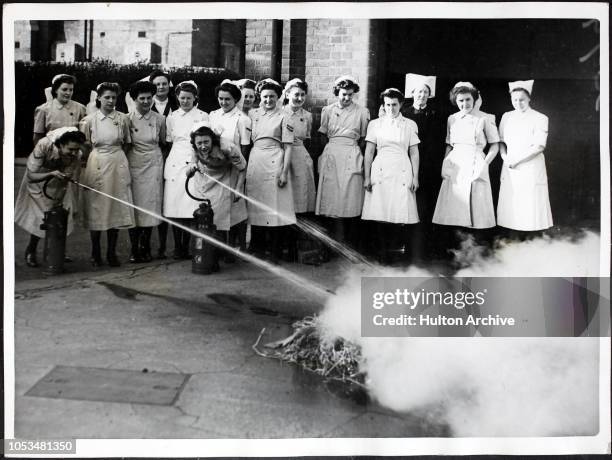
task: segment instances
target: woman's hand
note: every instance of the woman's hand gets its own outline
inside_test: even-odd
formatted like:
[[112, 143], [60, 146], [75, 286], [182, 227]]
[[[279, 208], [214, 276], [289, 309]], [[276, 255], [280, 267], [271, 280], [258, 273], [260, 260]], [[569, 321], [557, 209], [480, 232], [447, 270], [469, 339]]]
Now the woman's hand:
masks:
[[480, 180], [484, 180], [484, 176], [485, 172], [489, 172], [488, 171], [489, 164], [485, 161], [484, 160], [480, 166], [479, 166], [475, 172], [472, 177], [472, 181]]
[[69, 179], [69, 176], [66, 174], [58, 170], [54, 170], [49, 173], [49, 176], [61, 180], [65, 180]]
[[189, 178], [193, 176], [198, 169], [197, 166], [198, 165], [192, 164], [188, 166], [186, 170], [186, 177]]
[[367, 177], [365, 178], [364, 179], [363, 186], [364, 188], [367, 192], [371, 192], [372, 190], [371, 178]]
[[282, 172], [279, 174], [278, 181], [278, 187], [282, 188], [283, 187], [287, 184], [287, 174], [286, 172]]
[[411, 186], [410, 188], [412, 192], [416, 192], [418, 190], [419, 186], [419, 184], [418, 177], [414, 176], [416, 177], [413, 177], [413, 181]]

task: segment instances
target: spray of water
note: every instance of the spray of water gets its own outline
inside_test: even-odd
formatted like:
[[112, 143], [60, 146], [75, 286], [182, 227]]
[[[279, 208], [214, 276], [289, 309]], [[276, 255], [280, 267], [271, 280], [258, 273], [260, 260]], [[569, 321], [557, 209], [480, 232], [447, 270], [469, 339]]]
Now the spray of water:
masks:
[[271, 264], [265, 261], [227, 245], [211, 236], [197, 231], [192, 228], [171, 220], [147, 209], [138, 206], [81, 183], [70, 178], [71, 182], [83, 188], [99, 194], [127, 206], [177, 227], [197, 237], [202, 238], [209, 243], [261, 268], [288, 281], [313, 294], [324, 300], [331, 295], [330, 291], [294, 273], [279, 266]]
[[[453, 436], [559, 436], [592, 435], [598, 432], [599, 339], [595, 338], [416, 338], [361, 338], [360, 323], [360, 280], [364, 273], [352, 272], [333, 298], [329, 298], [321, 318], [329, 338], [340, 336], [361, 345], [363, 358], [362, 368], [368, 375], [367, 384], [371, 394], [379, 403], [399, 412], [412, 412], [450, 426]], [[472, 254], [463, 254], [473, 262], [472, 267], [461, 270], [456, 276], [599, 276], [599, 236], [587, 232], [580, 241], [542, 239], [516, 244], [505, 244], [490, 258], [484, 258], [479, 248], [471, 247]], [[405, 271], [385, 269], [382, 276], [436, 276], [426, 271], [412, 267]]]
[[[319, 226], [305, 219], [298, 218], [296, 224], [297, 227], [305, 233], [312, 236], [325, 244], [330, 248], [338, 253], [353, 263], [360, 263], [365, 265], [372, 266], [370, 262], [359, 253], [350, 248], [327, 235]], [[293, 222], [293, 218], [285, 214], [281, 213], [277, 210], [238, 191], [202, 171], [199, 172], [212, 181], [229, 190], [246, 201], [278, 217], [289, 225]]]

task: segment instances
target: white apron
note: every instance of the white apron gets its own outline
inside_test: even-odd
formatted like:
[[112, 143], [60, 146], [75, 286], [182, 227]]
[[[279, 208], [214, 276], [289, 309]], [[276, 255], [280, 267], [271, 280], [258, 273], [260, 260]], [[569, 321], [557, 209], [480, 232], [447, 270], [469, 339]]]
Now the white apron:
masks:
[[485, 157], [482, 147], [477, 144], [476, 140], [477, 134], [482, 128], [485, 118], [470, 117], [468, 124], [457, 122], [450, 127], [450, 137], [453, 149], [444, 160], [442, 166], [442, 172], [443, 180], [438, 197], [432, 221], [437, 224], [444, 225], [460, 226], [472, 228], [489, 228], [495, 226], [495, 217], [488, 168], [484, 169], [482, 176], [474, 179], [474, 175], [483, 166]]
[[190, 139], [190, 131], [197, 122], [208, 121], [208, 114], [193, 107], [189, 112], [185, 113], [180, 109], [174, 112], [166, 119], [167, 129], [167, 140], [173, 143], [164, 168], [164, 186], [163, 215], [172, 218], [193, 218], [193, 212], [198, 208], [198, 202], [190, 198], [185, 191], [186, 171], [188, 166], [195, 158]]
[[[116, 111], [106, 117], [99, 111], [84, 118], [81, 124], [82, 129], [94, 148], [88, 158], [86, 167], [81, 177], [81, 182], [86, 185], [127, 202], [132, 203], [131, 179], [128, 162], [121, 143], [130, 143], [129, 123], [126, 116]], [[84, 190], [81, 194], [83, 202], [83, 219], [85, 227], [92, 231], [103, 231], [115, 228], [134, 227], [134, 215], [133, 208], [89, 190]]]
[[499, 199], [497, 208], [499, 225], [508, 228], [524, 231], [536, 231], [546, 229], [553, 225], [552, 214], [549, 199], [547, 176], [544, 153], [540, 154], [530, 160], [510, 169], [507, 164], [513, 163], [534, 145], [546, 145], [547, 118], [543, 115], [530, 109], [524, 114], [515, 111], [504, 114], [500, 127], [500, 132], [507, 147], [507, 156], [502, 168]]
[[251, 198], [278, 212], [280, 215], [248, 203], [248, 223], [257, 226], [279, 226], [290, 225], [296, 222], [295, 217], [292, 192], [291, 179], [289, 174], [287, 184], [282, 188], [278, 186], [278, 175], [283, 159], [284, 152], [280, 143], [272, 138], [264, 138], [256, 140], [250, 153], [246, 178], [246, 193]]
[[360, 216], [363, 205], [364, 194], [363, 185], [363, 156], [355, 139], [339, 136], [337, 137], [330, 137], [318, 162], [319, 178], [319, 187], [316, 200], [316, 214], [344, 218]]
[[[234, 144], [240, 149], [240, 140], [237, 134], [237, 127], [239, 116], [222, 116], [222, 109], [210, 113], [210, 119], [212, 128], [217, 132], [221, 132], [220, 137]], [[246, 202], [242, 197], [237, 201], [231, 201], [230, 214], [230, 226], [233, 226], [247, 219], [247, 211]], [[232, 167], [229, 172], [230, 176], [227, 185], [235, 184], [240, 171], [236, 168]], [[245, 193], [244, 188], [238, 192]]]

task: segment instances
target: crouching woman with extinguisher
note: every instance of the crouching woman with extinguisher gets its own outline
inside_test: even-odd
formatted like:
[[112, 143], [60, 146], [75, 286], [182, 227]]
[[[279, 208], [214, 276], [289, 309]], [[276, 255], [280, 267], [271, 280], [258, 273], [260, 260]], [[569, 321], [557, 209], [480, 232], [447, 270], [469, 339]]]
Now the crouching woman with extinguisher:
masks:
[[15, 206], [15, 223], [31, 234], [25, 255], [26, 265], [30, 267], [38, 267], [36, 251], [39, 240], [46, 235], [41, 228], [45, 212], [49, 211], [56, 202], [62, 202], [63, 206], [68, 212], [67, 234], [71, 233], [74, 227], [74, 218], [77, 211], [77, 194], [76, 185], [70, 183], [67, 179], [78, 179], [82, 152], [86, 136], [75, 127], [63, 127], [51, 131], [37, 143], [33, 151], [28, 158], [26, 166], [26, 171], [21, 184]]
[[[230, 215], [231, 205], [234, 198], [232, 190], [236, 188], [236, 183], [231, 183], [237, 180], [239, 174], [232, 174], [232, 170], [239, 172], [246, 170], [246, 161], [238, 147], [231, 142], [219, 138], [210, 127], [206, 121], [194, 126], [190, 136], [195, 155], [194, 162], [186, 169], [187, 178], [193, 177], [192, 184], [187, 188], [191, 195], [199, 201], [209, 200], [213, 213], [213, 222], [215, 229], [212, 235], [224, 243], [227, 239], [227, 233], [230, 229]], [[212, 262], [213, 272], [218, 269], [217, 256]], [[195, 225], [200, 231], [205, 229], [200, 228], [196, 219]], [[195, 272], [207, 273], [207, 270], [201, 271], [194, 268]]]

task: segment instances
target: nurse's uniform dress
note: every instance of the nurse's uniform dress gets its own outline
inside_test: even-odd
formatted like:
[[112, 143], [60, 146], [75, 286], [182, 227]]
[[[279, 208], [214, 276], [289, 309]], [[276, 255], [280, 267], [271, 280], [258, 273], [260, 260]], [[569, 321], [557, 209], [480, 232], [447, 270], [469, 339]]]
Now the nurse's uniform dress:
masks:
[[[125, 201], [132, 203], [131, 179], [128, 162], [121, 145], [132, 143], [128, 116], [115, 110], [107, 116], [99, 110], [87, 116], [80, 122], [80, 128], [93, 148], [88, 158], [86, 167], [81, 177], [82, 183], [100, 191]], [[89, 190], [84, 190], [81, 194], [83, 202], [83, 220], [85, 228], [94, 231], [103, 231], [111, 229], [134, 227], [134, 215], [133, 208]]]
[[33, 132], [36, 134], [44, 135], [53, 130], [63, 127], [78, 127], [80, 122], [86, 115], [86, 110], [85, 106], [75, 101], [70, 100], [64, 105], [60, 104], [55, 98], [35, 108], [34, 117], [34, 125]]
[[[232, 110], [226, 113], [221, 108], [209, 113], [211, 127], [220, 137], [223, 148], [233, 149], [235, 147], [246, 146], [250, 145], [251, 131], [251, 119], [236, 105]], [[242, 198], [236, 201], [232, 200], [230, 213], [231, 223], [230, 227], [247, 220], [247, 210], [246, 201]], [[239, 169], [233, 166], [229, 171], [231, 178], [227, 185], [235, 184], [240, 171], [246, 168]], [[239, 192], [244, 193], [244, 190], [238, 190]]]
[[500, 137], [507, 147], [507, 156], [503, 163], [500, 190], [497, 211], [499, 225], [511, 229], [525, 231], [537, 231], [549, 228], [553, 225], [551, 209], [549, 199], [547, 176], [544, 154], [540, 153], [534, 158], [511, 169], [507, 166], [523, 158], [525, 152], [536, 146], [546, 146], [548, 130], [548, 117], [543, 114], [532, 109], [528, 108], [524, 113], [516, 110], [504, 113], [500, 125]]
[[288, 119], [288, 123], [294, 128], [294, 139], [291, 156], [290, 171], [295, 211], [297, 213], [313, 212], [315, 210], [316, 192], [312, 157], [304, 146], [304, 139], [310, 139], [310, 134], [312, 127], [312, 114], [300, 107], [295, 113], [288, 105], [283, 108]]
[[206, 122], [210, 119], [205, 112], [194, 107], [187, 112], [180, 108], [172, 112], [166, 119], [166, 141], [173, 143], [165, 164], [164, 173], [163, 216], [171, 218], [193, 218], [193, 213], [198, 207], [198, 202], [189, 197], [185, 192], [186, 171], [190, 163], [194, 162], [194, 154], [190, 139], [191, 130], [197, 123]]
[[[133, 204], [161, 215], [163, 196], [163, 157], [159, 142], [166, 139], [165, 117], [151, 110], [143, 116], [136, 111], [130, 112], [128, 116], [130, 123], [132, 143], [127, 156], [132, 182]], [[151, 227], [157, 225], [162, 221], [142, 212], [135, 210], [135, 223], [137, 227]]]
[[[27, 171], [35, 173], [43, 173], [58, 170], [77, 179], [80, 168], [81, 154], [65, 167], [60, 157], [58, 149], [49, 137], [44, 137], [37, 144], [28, 158], [26, 165], [27, 170], [23, 178], [18, 194], [15, 206], [15, 223], [31, 234], [41, 238], [45, 238], [45, 231], [39, 228], [43, 221], [44, 213], [53, 207], [54, 201], [46, 197], [43, 192], [44, 181], [40, 182], [30, 182], [27, 177]], [[67, 227], [67, 234], [72, 233], [74, 226], [74, 217], [78, 211], [76, 201], [76, 185], [69, 182], [63, 184], [59, 181], [52, 179], [47, 186], [47, 193], [53, 197], [59, 197], [65, 191], [62, 202], [62, 206], [69, 211]]]
[[287, 184], [283, 187], [278, 187], [278, 177], [283, 165], [283, 143], [293, 144], [294, 140], [293, 127], [288, 124], [284, 111], [279, 108], [269, 111], [262, 108], [250, 110], [249, 115], [252, 121], [252, 133], [253, 147], [250, 153], [246, 176], [246, 194], [251, 198], [266, 205], [281, 214], [282, 217], [271, 212], [251, 204], [247, 204], [248, 214], [248, 223], [257, 226], [281, 226], [290, 225], [296, 223], [290, 174], [287, 175]]
[[366, 136], [369, 119], [369, 110], [354, 103], [345, 108], [340, 107], [338, 102], [322, 108], [320, 132], [328, 137], [329, 141], [318, 161], [319, 177], [319, 184], [316, 202], [316, 214], [339, 218], [347, 218], [359, 216], [362, 210], [364, 194], [363, 183], [363, 155], [357, 143], [359, 139]]
[[[198, 169], [193, 177], [190, 187], [194, 191], [195, 196], [209, 199], [214, 213], [213, 223], [215, 224], [217, 231], [229, 231], [231, 224], [231, 205], [233, 200], [231, 191], [227, 187], [231, 187], [232, 174], [232, 170], [243, 171], [246, 167], [246, 161], [237, 146], [233, 144], [221, 147], [224, 152], [232, 163], [219, 167], [210, 167], [199, 161], [196, 162]], [[220, 182], [226, 186], [221, 185], [217, 182]]]
[[372, 163], [370, 176], [372, 187], [371, 192], [365, 192], [362, 219], [401, 224], [413, 224], [419, 221], [416, 198], [415, 194], [410, 188], [413, 182], [413, 170], [408, 151], [411, 146], [419, 144], [417, 124], [399, 114], [396, 118], [384, 116], [370, 122], [367, 131], [366, 141], [376, 145], [377, 153]]
[[432, 221], [437, 224], [481, 229], [495, 227], [495, 217], [488, 169], [486, 166], [480, 177], [474, 176], [485, 164], [485, 155], [483, 151], [487, 144], [499, 142], [499, 137], [496, 127], [491, 121], [490, 117], [483, 113], [478, 114], [456, 112], [448, 117], [446, 143], [452, 146], [452, 149], [444, 160], [442, 166], [443, 181], [441, 186]]

